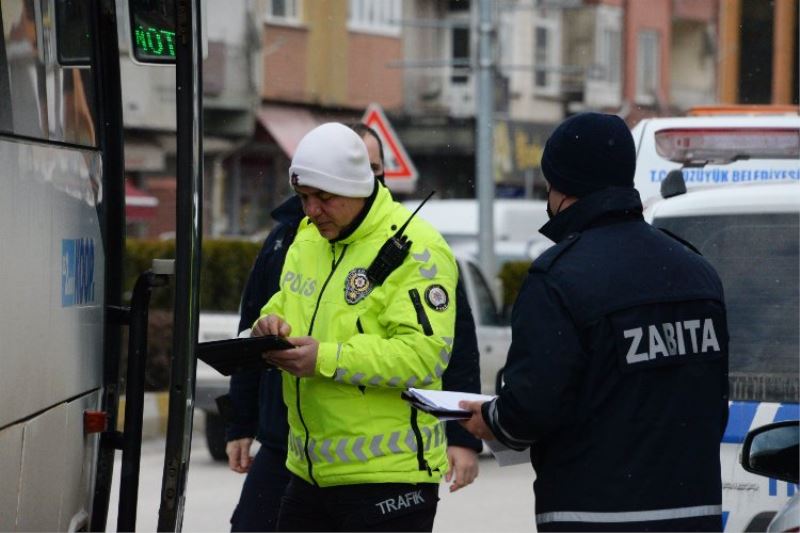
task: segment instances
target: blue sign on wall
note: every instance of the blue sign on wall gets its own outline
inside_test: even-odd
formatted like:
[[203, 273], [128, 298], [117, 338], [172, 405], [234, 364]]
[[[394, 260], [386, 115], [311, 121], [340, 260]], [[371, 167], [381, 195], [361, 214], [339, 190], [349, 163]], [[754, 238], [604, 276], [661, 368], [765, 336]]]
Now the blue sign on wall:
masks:
[[94, 239], [88, 238], [80, 238], [76, 239], [62, 239], [61, 271], [61, 293], [62, 307], [90, 304], [95, 302], [94, 262]]

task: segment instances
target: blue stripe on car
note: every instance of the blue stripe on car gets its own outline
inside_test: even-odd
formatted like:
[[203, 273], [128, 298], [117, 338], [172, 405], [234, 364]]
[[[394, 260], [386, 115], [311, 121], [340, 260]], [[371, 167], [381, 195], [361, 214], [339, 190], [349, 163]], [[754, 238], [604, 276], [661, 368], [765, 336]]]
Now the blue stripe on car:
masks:
[[774, 422], [789, 420], [794, 420], [800, 418], [800, 405], [796, 404], [781, 404], [774, 418]]
[[722, 441], [726, 443], [739, 443], [743, 442], [745, 436], [750, 429], [758, 407], [758, 402], [735, 402], [730, 404], [728, 423]]

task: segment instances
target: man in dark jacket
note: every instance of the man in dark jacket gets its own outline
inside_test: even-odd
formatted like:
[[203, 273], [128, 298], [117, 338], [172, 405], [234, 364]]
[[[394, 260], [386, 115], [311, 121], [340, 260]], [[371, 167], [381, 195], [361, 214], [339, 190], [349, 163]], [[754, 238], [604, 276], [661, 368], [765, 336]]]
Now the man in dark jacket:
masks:
[[537, 475], [534, 487], [538, 531], [584, 531], [721, 530], [721, 485], [719, 447], [727, 419], [727, 380], [728, 336], [722, 285], [713, 267], [689, 245], [654, 228], [643, 221], [641, 200], [633, 185], [635, 154], [633, 139], [624, 122], [616, 116], [588, 113], [566, 119], [547, 140], [541, 167], [549, 184], [548, 211], [552, 218], [540, 231], [557, 243], [533, 262], [513, 309], [511, 342], [501, 394], [492, 402], [464, 402], [474, 415], [463, 424], [474, 434], [520, 450], [530, 447], [531, 460]]
[[[230, 469], [240, 473], [247, 473], [238, 505], [231, 519], [232, 531], [274, 531], [282, 495], [289, 479], [289, 473], [285, 465], [288, 428], [286, 408], [282, 398], [280, 371], [268, 370], [261, 373], [242, 373], [231, 377], [230, 394], [233, 414], [227, 425], [226, 436]], [[297, 228], [304, 215], [299, 197], [294, 196], [270, 213], [277, 224], [266, 239], [247, 282], [241, 301], [239, 331], [249, 329], [258, 318], [262, 307], [277, 290], [286, 253], [295, 236]], [[456, 324], [452, 359], [443, 376], [443, 389], [480, 393], [479, 358], [474, 322], [463, 285], [460, 279], [456, 289]], [[449, 490], [454, 491], [471, 483], [478, 474], [477, 455], [483, 444], [456, 423], [449, 422], [446, 428], [450, 469], [445, 479], [452, 482]], [[374, 131], [361, 123], [351, 126], [362, 138], [367, 146], [373, 173], [383, 182], [383, 153], [380, 139]], [[262, 446], [252, 459], [249, 450], [254, 435]]]

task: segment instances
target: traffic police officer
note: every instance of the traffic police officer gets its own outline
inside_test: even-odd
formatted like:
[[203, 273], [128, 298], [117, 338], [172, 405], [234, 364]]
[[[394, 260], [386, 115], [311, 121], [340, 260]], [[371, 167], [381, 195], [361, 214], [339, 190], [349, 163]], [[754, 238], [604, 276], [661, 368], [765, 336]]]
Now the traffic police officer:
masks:
[[557, 243], [534, 261], [515, 304], [512, 317], [512, 341], [504, 374], [505, 386], [494, 401], [463, 403], [474, 415], [464, 424], [476, 437], [494, 438], [515, 449], [530, 448], [531, 460], [537, 475], [534, 487], [538, 531], [722, 530], [719, 444], [727, 421], [727, 378], [728, 336], [722, 285], [713, 267], [690, 246], [645, 223], [642, 216], [642, 204], [633, 184], [636, 148], [625, 122], [613, 115], [586, 113], [570, 117], [556, 129], [546, 143], [541, 166], [549, 185], [548, 212], [552, 218], [540, 231]]
[[[233, 471], [246, 474], [239, 500], [231, 519], [232, 531], [275, 531], [280, 503], [290, 475], [286, 467], [288, 425], [286, 408], [282, 397], [280, 372], [271, 368], [262, 372], [242, 372], [231, 377], [229, 397], [233, 408], [229, 414], [226, 431], [229, 466]], [[242, 296], [239, 331], [249, 329], [259, 316], [261, 308], [279, 288], [280, 276], [288, 248], [293, 241], [298, 227], [304, 215], [299, 196], [294, 195], [271, 213], [276, 224], [266, 239], [250, 274]], [[461, 277], [455, 293], [456, 306], [455, 333], [451, 359], [442, 377], [442, 386], [446, 390], [480, 393], [479, 355], [474, 321]], [[452, 492], [470, 484], [478, 474], [478, 455], [483, 444], [455, 421], [448, 421], [445, 426], [448, 459], [450, 467], [445, 477]], [[362, 123], [348, 125], [364, 140], [374, 176], [384, 184], [384, 158], [380, 138], [375, 131]], [[260, 444], [256, 456], [250, 457], [250, 448], [255, 435]]]
[[[278, 521], [278, 530], [390, 530], [431, 531], [437, 503], [438, 482], [447, 468], [444, 432], [436, 418], [410, 408], [399, 396], [405, 387], [441, 388], [441, 377], [450, 359], [456, 307], [450, 296], [455, 292], [457, 271], [454, 258], [443, 238], [428, 224], [412, 215], [373, 177], [365, 145], [356, 133], [342, 124], [328, 123], [313, 130], [300, 141], [290, 168], [291, 184], [301, 199], [306, 215], [288, 252], [281, 277], [280, 289], [265, 306], [252, 331], [255, 335], [274, 334], [288, 337], [297, 348], [266, 353], [267, 360], [283, 370], [283, 396], [288, 409], [289, 430], [287, 466], [292, 476], [283, 498]], [[396, 253], [410, 243], [408, 255]]]

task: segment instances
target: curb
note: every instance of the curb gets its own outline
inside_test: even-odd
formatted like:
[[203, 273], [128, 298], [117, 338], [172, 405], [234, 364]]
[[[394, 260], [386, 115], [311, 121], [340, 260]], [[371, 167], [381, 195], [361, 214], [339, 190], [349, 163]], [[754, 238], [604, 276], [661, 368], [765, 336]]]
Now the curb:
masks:
[[[142, 431], [142, 440], [160, 437], [166, 434], [167, 419], [169, 400], [168, 392], [146, 392], [144, 396]], [[122, 431], [124, 426], [126, 399], [123, 394], [119, 399], [117, 423], [117, 430]]]
[[[144, 396], [142, 431], [142, 441], [164, 437], [166, 433], [169, 403], [169, 393], [165, 391], [159, 392], [147, 392]], [[119, 399], [117, 423], [117, 430], [121, 432], [124, 427], [125, 410], [126, 400], [123, 394]], [[197, 416], [201, 409], [195, 408], [195, 415], [193, 419], [193, 426], [195, 430], [199, 429], [202, 430], [205, 426], [205, 415]]]

